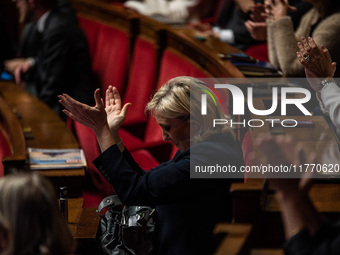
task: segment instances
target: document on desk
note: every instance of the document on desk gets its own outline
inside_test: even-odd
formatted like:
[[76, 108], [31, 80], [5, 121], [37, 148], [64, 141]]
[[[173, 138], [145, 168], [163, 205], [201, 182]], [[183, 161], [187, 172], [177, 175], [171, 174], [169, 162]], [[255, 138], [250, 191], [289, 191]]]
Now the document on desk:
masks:
[[35, 170], [52, 169], [56, 169], [81, 168], [86, 167], [86, 161], [84, 153], [82, 149], [54, 149], [32, 148], [28, 148], [28, 156], [30, 169]]

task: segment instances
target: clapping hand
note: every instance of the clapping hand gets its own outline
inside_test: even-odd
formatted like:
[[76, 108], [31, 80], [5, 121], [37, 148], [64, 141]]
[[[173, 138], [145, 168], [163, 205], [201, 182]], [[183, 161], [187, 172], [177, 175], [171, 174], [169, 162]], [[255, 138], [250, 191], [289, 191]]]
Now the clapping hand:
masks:
[[120, 127], [124, 121], [126, 117], [128, 108], [132, 104], [130, 103], [126, 103], [122, 108], [122, 101], [118, 91], [116, 87], [109, 86], [107, 90], [106, 91], [106, 99], [105, 106], [106, 104], [105, 110], [107, 115], [107, 119], [111, 132], [116, 132]]
[[267, 26], [266, 21], [267, 15], [265, 12], [265, 8], [263, 4], [259, 3], [258, 3], [252, 7], [251, 10], [250, 18], [252, 18], [245, 21], [245, 26], [254, 40], [265, 41], [267, 38]]
[[100, 96], [100, 89], [95, 89], [94, 96], [96, 104], [92, 107], [88, 105], [81, 103], [70, 96], [66, 94], [59, 95], [59, 101], [66, 109], [62, 110], [67, 116], [83, 125], [84, 125], [92, 129], [95, 133], [107, 124], [107, 115], [104, 106], [103, 101]]
[[272, 20], [276, 20], [282, 17], [287, 16], [288, 12], [293, 12], [297, 10], [296, 7], [289, 5], [288, 0], [265, 0], [265, 7], [267, 15], [267, 18]]
[[297, 52], [297, 56], [301, 64], [309, 71], [313, 72], [316, 78], [317, 77], [323, 78], [328, 77], [332, 77], [335, 71], [336, 63], [332, 62], [330, 54], [328, 50], [325, 46], [318, 47], [313, 38], [309, 37], [308, 38], [302, 37], [300, 42], [298, 42], [299, 52]]
[[[279, 136], [274, 136], [264, 135], [257, 138], [255, 142], [256, 146], [263, 152], [264, 158], [264, 164], [269, 164], [273, 166], [285, 165], [298, 166], [302, 165], [307, 162], [310, 163], [314, 163], [315, 159], [315, 154], [309, 155], [307, 161], [301, 145], [294, 143], [291, 137]], [[303, 192], [308, 193], [311, 183], [311, 173], [305, 171], [301, 176], [297, 175], [293, 170], [292, 173], [285, 173], [285, 176], [281, 176], [281, 178], [270, 178], [269, 181], [272, 188], [279, 192], [286, 193], [295, 192], [299, 190]]]
[[68, 95], [67, 94], [59, 95], [59, 101], [66, 109], [62, 110], [67, 116], [83, 125], [84, 125], [92, 129], [95, 133], [100, 130], [106, 125], [109, 125], [111, 132], [116, 132], [125, 120], [128, 108], [132, 104], [128, 103], [121, 107], [121, 99], [118, 91], [115, 87], [109, 86], [106, 92], [106, 99], [105, 101], [106, 107], [104, 107], [103, 99], [100, 96], [100, 90], [98, 89], [95, 91], [94, 96], [96, 104], [92, 107], [88, 105], [79, 102]]
[[298, 42], [299, 52], [297, 52], [297, 56], [299, 61], [305, 68], [306, 76], [312, 88], [316, 91], [318, 91], [318, 84], [321, 82], [317, 79], [311, 79], [314, 78], [332, 78], [336, 69], [336, 63], [332, 62], [330, 54], [328, 50], [323, 44], [320, 48], [311, 37], [308, 37], [308, 41], [305, 37], [301, 37], [302, 42]]

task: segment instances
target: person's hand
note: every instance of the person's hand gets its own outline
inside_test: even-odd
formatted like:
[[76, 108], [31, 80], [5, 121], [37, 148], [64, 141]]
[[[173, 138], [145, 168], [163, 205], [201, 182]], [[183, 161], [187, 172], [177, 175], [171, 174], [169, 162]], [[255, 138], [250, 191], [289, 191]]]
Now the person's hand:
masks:
[[[283, 165], [288, 166], [296, 166], [303, 165], [306, 161], [305, 155], [303, 151], [302, 146], [293, 142], [292, 138], [283, 136], [268, 136], [263, 135], [258, 137], [255, 141], [255, 145], [260, 149], [264, 156], [264, 163], [273, 166]], [[304, 174], [301, 178], [289, 178], [291, 177], [295, 177], [293, 171], [290, 173], [284, 173], [288, 176], [284, 176], [284, 178], [272, 178], [268, 179], [271, 186], [273, 188], [279, 193], [284, 194], [290, 194], [294, 195], [294, 192], [303, 192], [307, 194], [311, 185], [311, 179], [308, 173]], [[315, 155], [310, 155], [307, 161], [310, 163], [315, 161]]]
[[255, 5], [251, 7], [250, 12], [251, 10], [250, 18], [255, 22], [265, 22], [268, 15], [267, 16], [266, 10], [264, 5], [260, 3], [256, 3]]
[[94, 93], [94, 97], [95, 99], [96, 105], [92, 107], [88, 105], [79, 102], [66, 94], [59, 95], [59, 101], [66, 109], [62, 110], [67, 116], [83, 125], [88, 127], [92, 129], [97, 135], [103, 127], [108, 126], [107, 119], [107, 115], [104, 106], [103, 101], [100, 96], [100, 90], [96, 89]]
[[192, 22], [189, 24], [188, 25], [189, 28], [195, 30], [199, 32], [209, 33], [210, 31], [212, 34], [212, 27], [209, 23], [197, 21], [193, 22]]
[[288, 0], [265, 0], [265, 6], [266, 12], [268, 16], [267, 17], [272, 20], [277, 20], [283, 17], [287, 16], [288, 12], [294, 12], [297, 10], [296, 7], [289, 5]]
[[116, 87], [109, 86], [107, 90], [106, 91], [106, 100], [105, 106], [106, 104], [105, 110], [107, 115], [107, 119], [110, 129], [112, 132], [116, 132], [120, 127], [126, 118], [127, 112], [128, 109], [131, 104], [132, 103], [127, 103], [122, 107], [121, 97], [120, 96], [118, 91]]
[[306, 76], [312, 88], [316, 91], [318, 91], [318, 85], [320, 81], [317, 79], [312, 78], [332, 78], [336, 69], [336, 63], [332, 61], [330, 54], [328, 50], [325, 46], [321, 45], [320, 48], [311, 37], [308, 37], [308, 41], [305, 37], [302, 37], [301, 42], [298, 42], [299, 52], [297, 52], [297, 56], [299, 61], [305, 68]]
[[4, 62], [5, 70], [13, 74], [15, 79], [16, 83], [24, 87], [25, 86], [25, 82], [21, 79], [23, 73], [24, 74], [28, 72], [32, 66], [32, 59], [28, 58], [29, 59], [23, 58], [15, 58], [17, 59], [8, 60]]
[[16, 59], [12, 59], [4, 61], [4, 66], [6, 71], [10, 73], [14, 74], [15, 69], [27, 60], [24, 58], [14, 58]]
[[21, 64], [16, 67], [14, 71], [14, 76], [16, 83], [22, 86], [23, 87], [25, 87], [26, 84], [25, 81], [22, 80], [22, 75], [28, 72], [32, 66], [32, 62], [28, 60], [26, 60]]
[[249, 20], [248, 19], [245, 23], [245, 26], [249, 32], [253, 39], [261, 41], [265, 41], [267, 38], [267, 26], [266, 22], [256, 22]]

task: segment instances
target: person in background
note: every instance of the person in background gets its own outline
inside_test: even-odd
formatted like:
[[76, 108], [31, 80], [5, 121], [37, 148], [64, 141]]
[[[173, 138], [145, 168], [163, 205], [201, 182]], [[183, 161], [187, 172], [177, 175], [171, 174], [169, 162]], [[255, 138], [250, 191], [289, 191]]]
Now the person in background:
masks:
[[82, 31], [78, 26], [75, 21], [74, 15], [66, 15], [73, 12], [68, 11], [67, 5], [64, 1], [50, 0], [17, 0], [17, 5], [20, 15], [20, 20], [26, 24], [22, 37], [22, 41], [19, 48], [19, 58], [9, 60], [5, 61], [5, 68], [10, 72], [14, 74], [16, 82], [21, 85], [48, 105], [63, 118], [65, 118], [61, 111], [61, 107], [58, 101], [57, 95], [64, 91], [72, 95], [76, 98], [90, 104], [94, 103], [92, 95], [88, 92], [96, 88], [95, 84], [95, 79], [91, 69], [91, 62], [86, 38]]
[[[311, 184], [310, 178], [303, 175], [301, 179], [268, 179], [270, 186], [276, 190], [276, 195], [281, 207], [285, 233], [287, 241], [284, 246], [285, 254], [311, 255], [316, 254], [324, 254], [331, 255], [339, 254], [340, 250], [340, 222], [336, 223], [331, 223], [321, 217], [311, 201], [308, 195]], [[331, 119], [338, 128], [340, 127], [339, 104], [340, 89], [332, 78], [336, 67], [336, 63], [332, 62], [330, 54], [326, 47], [322, 45], [319, 48], [312, 37], [306, 38], [302, 38], [302, 42], [298, 43], [299, 50], [297, 53], [298, 60], [304, 66], [306, 75], [311, 87], [315, 90], [323, 110], [330, 113]], [[300, 145], [296, 145], [291, 138], [280, 136], [275, 137], [262, 135], [255, 142], [257, 147], [262, 150], [266, 163], [273, 165], [289, 164], [300, 165], [306, 163], [314, 163], [314, 155], [310, 156], [306, 162], [305, 157]]]
[[[267, 30], [266, 15], [264, 15], [265, 11], [265, 6], [262, 4], [257, 4], [248, 7], [248, 10], [250, 19], [246, 19], [245, 25], [250, 34], [253, 39], [261, 41], [267, 41]], [[295, 31], [299, 25], [302, 16], [308, 11], [312, 8], [312, 5], [302, 0], [289, 0], [290, 7], [288, 11], [288, 14], [291, 18], [293, 25]], [[244, 2], [241, 0], [236, 0], [238, 1]]]
[[[340, 52], [338, 48], [340, 44], [340, 37], [337, 35], [340, 30], [340, 1], [334, 0], [304, 0], [313, 5], [313, 8], [306, 13], [302, 18], [296, 31], [294, 31], [291, 18], [287, 15], [289, 10], [292, 8], [289, 4], [287, 0], [282, 1], [280, 0], [268, 1], [266, 2], [267, 14], [267, 22], [268, 30], [267, 37], [269, 58], [271, 63], [278, 67], [286, 77], [300, 77], [304, 76], [304, 69], [297, 58], [295, 53], [298, 49], [296, 45], [299, 40], [303, 37], [307, 37], [311, 36], [318, 45], [325, 45], [328, 49], [334, 61], [337, 62], [340, 60]], [[335, 71], [335, 76], [339, 76], [339, 71]]]
[[222, 111], [220, 104], [216, 103], [211, 97], [207, 97], [207, 115], [201, 115], [201, 96], [204, 90], [214, 94], [204, 83], [197, 79], [190, 77], [181, 76], [172, 79], [159, 89], [147, 106], [146, 111], [153, 115], [162, 130], [164, 141], [169, 141], [179, 149], [173, 159], [147, 171], [141, 169], [124, 146], [123, 142], [118, 135], [118, 130], [125, 119], [130, 102], [121, 107], [121, 99], [117, 90], [110, 85], [106, 92], [106, 109], [104, 105], [99, 90], [95, 91], [96, 106], [92, 107], [81, 103], [64, 94], [59, 96], [61, 104], [65, 106], [64, 112], [67, 116], [92, 129], [97, 137], [102, 154], [94, 162], [97, 168], [112, 185], [123, 204], [128, 205], [145, 205], [156, 206], [156, 254], [162, 255], [185, 254], [197, 254], [208, 255], [214, 252], [214, 244], [212, 232], [216, 223], [231, 220], [231, 202], [229, 194], [230, 179], [218, 179], [190, 178], [192, 171], [191, 166], [217, 165], [230, 165], [239, 168], [244, 162], [241, 148], [231, 127], [227, 125], [219, 125], [214, 128], [212, 124], [214, 119], [230, 119]]
[[299, 51], [297, 53], [298, 59], [299, 61], [305, 69], [305, 73], [311, 87], [315, 92], [321, 109], [324, 114], [329, 117], [336, 129], [338, 136], [340, 135], [340, 101], [339, 103], [340, 89], [337, 83], [333, 78], [336, 70], [336, 62], [333, 62], [329, 51], [324, 45], [318, 46], [312, 37], [304, 38], [303, 36], [302, 42], [298, 42]]
[[[219, 38], [222, 41], [232, 45], [242, 50], [246, 50], [250, 46], [263, 43], [267, 40], [267, 26], [265, 22], [265, 18], [261, 16], [261, 11], [264, 11], [264, 0], [222, 0], [221, 4], [215, 7], [219, 8], [216, 22], [212, 26], [197, 24], [194, 27], [208, 35], [212, 35]], [[295, 6], [300, 11], [289, 13], [292, 18], [294, 26], [295, 28], [299, 24], [301, 16], [308, 11], [312, 7], [307, 3], [305, 3], [300, 0], [290, 0], [291, 4]]]
[[39, 174], [30, 172], [31, 173], [20, 173], [8, 175], [0, 179], [0, 255], [57, 255], [70, 254], [74, 251], [75, 245], [72, 235], [65, 221], [60, 217], [56, 195], [54, 189], [48, 180]]
[[[232, 45], [240, 49], [245, 50], [249, 46], [257, 42], [251, 37], [244, 24], [245, 20], [248, 18], [246, 13], [251, 6], [255, 5], [255, 1], [251, 0], [241, 1], [240, 6], [238, 1], [230, 0], [222, 0], [219, 4], [217, 1], [214, 5], [216, 14], [216, 18], [213, 22], [197, 21], [192, 21], [189, 25], [199, 32], [204, 36], [213, 36], [219, 39], [224, 42]], [[244, 14], [243, 8], [247, 9]]]
[[198, 0], [197, 3], [192, 6], [188, 8], [189, 15], [187, 21], [187, 23], [200, 22], [200, 21], [209, 22], [215, 22], [219, 5], [221, 4], [221, 0]]
[[213, 28], [213, 35], [219, 38], [224, 42], [228, 43], [242, 50], [244, 50], [248, 47], [255, 44], [264, 41], [262, 40], [254, 40], [246, 28], [245, 25], [246, 20], [250, 19], [249, 13], [249, 9], [259, 3], [261, 3], [264, 1], [255, 1], [251, 0], [245, 1], [236, 1], [224, 0], [219, 12], [218, 18], [216, 23]]
[[142, 14], [159, 20], [168, 23], [185, 23], [189, 15], [188, 8], [194, 6], [198, 0], [147, 0], [139, 1], [133, 0], [129, 0], [124, 3], [124, 6], [134, 10]]
[[0, 41], [0, 73], [4, 70], [3, 65], [3, 61], [7, 59], [13, 58], [15, 56], [15, 52], [12, 47], [8, 32], [7, 28], [5, 24], [2, 16], [0, 14], [0, 30], [2, 35], [2, 39]]
[[[325, 220], [317, 210], [309, 198], [308, 193], [311, 186], [311, 180], [307, 177], [292, 179], [287, 178], [277, 179], [268, 179], [270, 186], [276, 191], [275, 194], [280, 205], [285, 235], [287, 240], [284, 245], [284, 251], [286, 255], [332, 255], [339, 254], [340, 250], [340, 222], [336, 223], [332, 223]], [[306, 163], [315, 163], [312, 155], [307, 161], [303, 160], [303, 152], [300, 146], [295, 144], [291, 138], [282, 136], [261, 136], [255, 142], [257, 148], [261, 150], [265, 156], [267, 163], [273, 165], [284, 165], [291, 164], [298, 165]]]

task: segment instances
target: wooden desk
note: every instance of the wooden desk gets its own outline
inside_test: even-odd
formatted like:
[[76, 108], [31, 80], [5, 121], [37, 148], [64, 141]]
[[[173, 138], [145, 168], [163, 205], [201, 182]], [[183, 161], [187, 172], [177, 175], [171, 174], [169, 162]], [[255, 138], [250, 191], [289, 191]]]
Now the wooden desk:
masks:
[[252, 226], [248, 224], [242, 224], [224, 223], [220, 223], [216, 225], [214, 230], [214, 234], [220, 235], [225, 233], [225, 238], [223, 239], [218, 247], [214, 253], [214, 255], [234, 255], [245, 254], [247, 249], [246, 244], [247, 239], [251, 231]]
[[97, 246], [96, 241], [96, 236], [100, 218], [97, 212], [96, 213], [96, 208], [83, 208], [83, 199], [69, 199], [69, 212], [68, 225], [70, 229], [73, 236], [77, 242], [77, 254], [98, 254]]
[[[249, 222], [253, 224], [253, 230], [249, 236], [249, 244], [251, 248], [263, 249], [264, 248], [279, 248], [282, 244], [284, 240], [283, 229], [281, 218], [281, 209], [273, 191], [268, 183], [262, 186], [260, 179], [249, 179], [252, 177], [261, 178], [266, 178], [266, 176], [261, 174], [248, 174], [248, 181], [244, 184], [233, 184], [231, 190], [237, 215], [234, 216], [236, 222]], [[288, 136], [292, 137], [294, 141], [301, 144], [306, 155], [312, 153], [316, 153], [316, 163], [323, 164], [340, 164], [340, 158], [338, 144], [338, 140], [333, 130], [322, 116], [258, 116], [250, 113], [249, 119], [260, 119], [264, 121], [263, 127], [255, 127], [250, 129], [251, 135], [253, 140], [263, 133]], [[311, 199], [317, 210], [332, 220], [338, 219], [340, 215], [340, 183], [335, 179], [340, 177], [339, 173], [334, 175], [316, 174], [316, 182], [311, 189], [309, 194]], [[270, 124], [264, 119], [278, 119], [313, 120], [314, 127], [294, 127], [296, 128], [281, 127], [272, 129]], [[262, 153], [261, 150], [254, 145], [255, 160], [251, 163], [258, 165], [267, 163], [259, 160]], [[254, 105], [255, 109], [263, 110], [262, 98], [255, 98]], [[249, 201], [256, 201], [256, 203], [249, 203]]]
[[[70, 130], [66, 126], [66, 125], [47, 105], [28, 93], [22, 88], [12, 82], [0, 82], [0, 92], [5, 101], [16, 115], [20, 122], [25, 136], [26, 147], [45, 148], [79, 148], [79, 144]], [[43, 175], [48, 176], [57, 188], [61, 186], [67, 186], [68, 188], [69, 196], [77, 196], [81, 195], [81, 179], [85, 174], [85, 169], [64, 169], [62, 170], [42, 170], [38, 172]]]
[[[257, 127], [250, 130], [253, 141], [262, 133], [268, 133], [274, 135], [279, 135], [279, 134], [292, 137], [293, 141], [301, 144], [306, 155], [310, 155], [312, 152], [316, 154], [316, 163], [325, 164], [336, 164], [340, 163], [340, 157], [338, 139], [334, 131], [322, 116], [261, 116], [250, 114], [250, 119], [260, 119], [264, 121], [263, 127]], [[288, 119], [293, 119], [297, 121], [304, 121], [309, 120], [313, 121], [314, 126], [308, 127], [271, 127], [271, 124], [264, 119], [277, 119], [281, 120]], [[254, 105], [256, 109], [264, 109], [262, 101], [264, 99], [258, 98], [254, 100]], [[257, 160], [262, 152], [254, 145], [254, 150]], [[320, 177], [331, 177], [328, 175], [317, 175]], [[340, 172], [333, 177], [340, 177]], [[259, 164], [262, 162], [253, 162]]]
[[[224, 54], [237, 53], [241, 53], [242, 51], [228, 44], [223, 42], [219, 39], [215, 37], [211, 36], [207, 37], [205, 41], [200, 41], [194, 37], [198, 34], [196, 31], [187, 27], [181, 27], [176, 29], [174, 34], [178, 37], [180, 42], [184, 47], [184, 42], [188, 43], [188, 48], [183, 48], [182, 52], [188, 52], [190, 47], [196, 47], [200, 49], [196, 52], [200, 52], [199, 56], [195, 57], [201, 60], [204, 55], [209, 56], [215, 61], [214, 66], [211, 62], [207, 68], [213, 75], [214, 73], [213, 77], [228, 78], [243, 78], [245, 77], [238, 68], [229, 61], [225, 59], [221, 59], [219, 55], [220, 53]], [[216, 71], [209, 70], [209, 68], [212, 69], [216, 69]], [[193, 55], [191, 58], [195, 58]], [[222, 69], [219, 72], [218, 69]], [[171, 34], [167, 36], [171, 36]]]
[[[243, 51], [222, 41], [218, 38], [214, 36], [208, 36], [202, 35], [205, 39], [201, 42], [212, 51], [216, 53], [222, 53], [226, 54], [235, 53], [243, 53]], [[197, 31], [193, 29], [191, 29], [185, 25], [176, 29], [178, 32], [183, 34], [191, 38], [193, 38], [196, 36], [201, 36], [200, 32]]]

